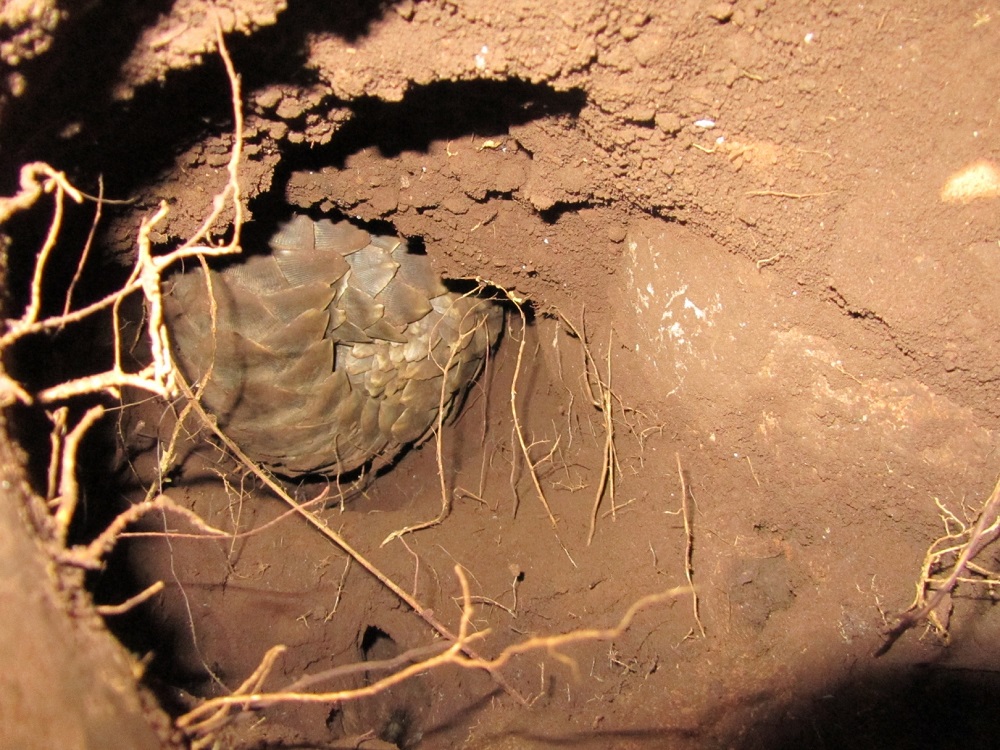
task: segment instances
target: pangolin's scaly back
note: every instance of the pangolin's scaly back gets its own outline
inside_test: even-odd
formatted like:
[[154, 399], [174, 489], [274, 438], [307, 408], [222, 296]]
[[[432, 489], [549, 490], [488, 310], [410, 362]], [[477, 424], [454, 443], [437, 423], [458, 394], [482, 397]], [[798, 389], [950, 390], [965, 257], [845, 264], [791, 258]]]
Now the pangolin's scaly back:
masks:
[[374, 459], [390, 460], [401, 448], [424, 437], [436, 422], [443, 402], [446, 416], [477, 376], [503, 325], [502, 307], [490, 301], [447, 291], [425, 256], [411, 253], [400, 238], [374, 236], [352, 225], [299, 216], [282, 226], [270, 240], [271, 254], [250, 256], [209, 276], [217, 305], [216, 332], [212, 332], [207, 282], [201, 267], [172, 276], [166, 287], [164, 309], [176, 359], [185, 375], [194, 382], [211, 371], [201, 401], [218, 418], [220, 426], [250, 457], [287, 476], [315, 473], [334, 475], [355, 469]]

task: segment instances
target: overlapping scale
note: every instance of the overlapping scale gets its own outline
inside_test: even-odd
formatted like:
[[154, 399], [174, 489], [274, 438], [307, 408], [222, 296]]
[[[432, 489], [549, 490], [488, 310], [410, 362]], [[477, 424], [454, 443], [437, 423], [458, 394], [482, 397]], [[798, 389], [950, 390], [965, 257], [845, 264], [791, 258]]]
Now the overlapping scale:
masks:
[[199, 266], [174, 276], [165, 285], [164, 307], [177, 361], [189, 378], [196, 381], [211, 367], [211, 376], [201, 398], [233, 440], [251, 457], [287, 477], [315, 473], [336, 475], [375, 461], [388, 462], [406, 445], [424, 438], [436, 422], [443, 391], [446, 412], [450, 412], [481, 369], [488, 351], [498, 338], [503, 322], [503, 310], [491, 301], [449, 293], [424, 255], [410, 253], [400, 238], [375, 237], [351, 224], [298, 216], [279, 227], [268, 242], [273, 254], [253, 256], [210, 272], [218, 313], [213, 334], [204, 273]]

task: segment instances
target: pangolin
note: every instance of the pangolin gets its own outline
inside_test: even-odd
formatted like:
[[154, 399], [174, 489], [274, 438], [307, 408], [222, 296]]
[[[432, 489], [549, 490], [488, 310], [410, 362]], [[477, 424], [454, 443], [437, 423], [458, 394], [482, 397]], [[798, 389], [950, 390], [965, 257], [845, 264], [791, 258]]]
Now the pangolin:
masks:
[[249, 457], [286, 477], [316, 474], [335, 476], [367, 465], [389, 463], [403, 448], [424, 438], [437, 423], [440, 411], [446, 417], [459, 406], [501, 333], [504, 317], [502, 305], [479, 296], [450, 291], [434, 271], [427, 256], [409, 251], [407, 243], [398, 237], [376, 236], [352, 224], [298, 215], [279, 227], [268, 242], [270, 253], [247, 255], [209, 274], [217, 309], [214, 336], [205, 274], [200, 266], [174, 275], [164, 283], [164, 315], [177, 364], [192, 383], [210, 372], [201, 397], [202, 404], [217, 418], [219, 426]]

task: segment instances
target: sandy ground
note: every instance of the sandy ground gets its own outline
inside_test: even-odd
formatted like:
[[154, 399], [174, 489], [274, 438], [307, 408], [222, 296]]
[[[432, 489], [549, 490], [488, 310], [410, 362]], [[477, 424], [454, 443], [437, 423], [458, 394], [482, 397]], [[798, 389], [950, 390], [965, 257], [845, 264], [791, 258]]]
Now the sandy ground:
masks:
[[[451, 513], [442, 524], [379, 546], [392, 531], [436, 516], [442, 500], [433, 443], [412, 451], [359, 495], [321, 511], [326, 522], [451, 628], [459, 622], [457, 563], [469, 575], [487, 655], [532, 636], [611, 626], [642, 596], [685, 584], [687, 543], [701, 613], [697, 620], [688, 596], [644, 610], [621, 638], [566, 648], [575, 668], [540, 651], [516, 658], [503, 670], [510, 692], [483, 673], [446, 667], [358, 704], [281, 706], [242, 718], [225, 730], [224, 747], [846, 747], [993, 746], [986, 705], [995, 699], [998, 619], [985, 589], [954, 599], [950, 646], [914, 631], [876, 660], [885, 618], [909, 606], [926, 547], [945, 531], [940, 504], [964, 521], [974, 517], [996, 481], [1000, 308], [991, 290], [1000, 267], [1000, 57], [1000, 7], [985, 3], [724, 3], [439, 1], [359, 4], [353, 16], [292, 4], [229, 0], [219, 15], [244, 86], [247, 146], [241, 176], [249, 214], [262, 223], [293, 210], [349, 218], [420, 240], [437, 268], [450, 278], [482, 277], [530, 301], [529, 326], [511, 310], [506, 337], [462, 416], [442, 437]], [[100, 241], [110, 265], [129, 258], [138, 221], [165, 198], [173, 208], [156, 239], [166, 245], [192, 232], [222, 182], [231, 142], [228, 87], [214, 48], [213, 23], [203, 0], [179, 0], [160, 10], [98, 6], [53, 23], [53, 43], [23, 64], [22, 92], [3, 99], [4, 181], [23, 160], [48, 158], [93, 193], [100, 172], [108, 195], [136, 197], [135, 204], [111, 211]], [[99, 600], [119, 600], [160, 578], [166, 593], [110, 625], [131, 650], [149, 657], [147, 680], [171, 712], [239, 686], [273, 644], [288, 647], [268, 687], [340, 665], [384, 658], [433, 641], [433, 632], [389, 591], [302, 521], [289, 518], [232, 541], [131, 539], [92, 585]], [[279, 517], [286, 509], [210, 444], [201, 442], [169, 478], [169, 494], [216, 525], [248, 531]], [[99, 482], [90, 496], [109, 513], [156, 478], [155, 440], [170, 426], [162, 404], [146, 404], [125, 414], [114, 482]], [[613, 394], [615, 495], [601, 498], [593, 542], [586, 543], [606, 450], [605, 422], [585, 386], [584, 349], [576, 326]], [[509, 401], [520, 350], [517, 413], [556, 523], [552, 525], [519, 452]], [[300, 499], [314, 497], [327, 483], [307, 481], [292, 488]], [[96, 34], [118, 13], [127, 20], [100, 45]]]

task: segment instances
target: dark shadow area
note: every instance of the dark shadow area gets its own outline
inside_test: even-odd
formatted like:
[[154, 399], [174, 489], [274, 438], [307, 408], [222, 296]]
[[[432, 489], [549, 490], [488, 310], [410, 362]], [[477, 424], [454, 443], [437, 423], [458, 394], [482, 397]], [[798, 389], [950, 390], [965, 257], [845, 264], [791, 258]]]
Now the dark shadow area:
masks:
[[[148, 660], [143, 676], [143, 684], [153, 692], [163, 708], [171, 715], [178, 715], [192, 708], [189, 695], [208, 696], [217, 688], [206, 668], [195, 666], [192, 654], [197, 652], [191, 641], [191, 624], [179, 618], [173, 619], [167, 614], [183, 595], [175, 581], [165, 581], [169, 589], [155, 599], [105, 621], [109, 630], [130, 652]], [[88, 587], [97, 605], [115, 605], [138, 593], [150, 583], [141, 581], [133, 568], [132, 562], [135, 555], [171, 553], [164, 543], [144, 540], [125, 540], [120, 543], [107, 559], [105, 569], [90, 576]], [[132, 527], [132, 532], [163, 532], [163, 516], [155, 516]], [[223, 678], [220, 666], [216, 663], [213, 667], [217, 677]], [[129, 548], [139, 545], [139, 550]]]
[[[532, 747], [602, 749], [606, 748], [629, 747], [670, 748], [674, 747], [673, 741], [693, 740], [700, 737], [700, 731], [688, 728], [676, 728], [667, 725], [654, 727], [623, 729], [596, 729], [592, 731], [580, 731], [561, 733], [546, 733], [517, 730], [505, 734], [495, 735], [486, 738], [495, 743], [510, 742], [511, 737], [523, 742], [530, 742]], [[678, 747], [693, 747], [689, 742], [684, 742]], [[702, 747], [713, 747], [707, 744]], [[520, 744], [512, 744], [515, 748]]]
[[[168, 74], [165, 82], [143, 87], [127, 102], [112, 102], [110, 91], [97, 91], [62, 105], [66, 122], [53, 122], [51, 114], [18, 111], [19, 118], [8, 118], [4, 129], [23, 131], [27, 126], [18, 120], [39, 116], [44, 127], [40, 128], [15, 151], [7, 151], [0, 167], [7, 180], [16, 179], [17, 165], [33, 160], [43, 160], [66, 172], [75, 186], [94, 195], [98, 191], [98, 176], [103, 176], [106, 198], [127, 199], [140, 187], [172, 164], [175, 154], [209, 133], [225, 132], [232, 127], [230, 87], [223, 64], [217, 55], [211, 55], [202, 65], [190, 70]], [[74, 137], [64, 140], [51, 135], [70, 122], [79, 123], [79, 131]], [[17, 144], [20, 136], [15, 133], [8, 142]], [[116, 212], [111, 206], [105, 213], [110, 216]]]
[[73, 139], [62, 139], [61, 135], [76, 123], [85, 125], [95, 113], [107, 109], [111, 102], [111, 91], [118, 78], [120, 68], [131, 52], [144, 29], [172, 7], [174, 0], [131, 0], [130, 2], [84, 3], [67, 1], [60, 4], [65, 17], [55, 31], [51, 47], [45, 53], [23, 63], [18, 69], [26, 83], [26, 93], [9, 101], [4, 109], [0, 129], [0, 188], [6, 194], [16, 185], [18, 166], [29, 161], [42, 160], [59, 163], [54, 154], [65, 149]]
[[367, 148], [377, 148], [383, 156], [391, 158], [405, 151], [426, 151], [432, 142], [454, 139], [477, 134], [505, 132], [511, 127], [543, 118], [564, 115], [576, 117], [587, 101], [583, 90], [558, 91], [547, 84], [533, 84], [517, 78], [503, 81], [479, 80], [454, 82], [442, 81], [411, 88], [401, 102], [387, 102], [373, 98], [362, 98], [350, 103], [355, 116], [339, 130], [329, 147], [332, 157], [326, 164], [342, 168], [345, 156]]
[[365, 629], [362, 635], [360, 646], [361, 655], [364, 660], [369, 661], [385, 658], [392, 658], [395, 654], [395, 643], [389, 634], [377, 626], [369, 625]]
[[703, 718], [694, 727], [689, 720], [672, 722], [669, 698], [662, 696], [663, 721], [657, 726], [641, 726], [555, 733], [518, 729], [488, 738], [497, 743], [510, 742], [514, 737], [535, 747], [605, 748], [622, 746], [648, 748], [695, 747], [740, 750], [926, 750], [930, 748], [961, 748], [965, 750], [985, 750], [999, 746], [993, 712], [1000, 690], [1000, 672], [918, 665], [897, 666], [868, 674], [827, 691], [822, 690], [793, 702], [759, 703], [747, 696], [737, 697], [728, 706], [717, 706], [717, 715], [723, 718], [723, 727]]
[[919, 664], [910, 666], [894, 666], [868, 673], [856, 679], [804, 697], [792, 704], [772, 707], [770, 714], [754, 726], [746, 726], [742, 739], [730, 745], [744, 750], [797, 750], [803, 748], [857, 750], [915, 750], [927, 748], [963, 748], [967, 750], [998, 747], [997, 732], [993, 712], [1000, 694], [1000, 672], [983, 669], [961, 669]]
[[338, 130], [328, 145], [319, 148], [308, 144], [286, 148], [276, 173], [271, 191], [253, 201], [253, 212], [268, 216], [282, 216], [289, 210], [284, 202], [285, 188], [293, 172], [302, 170], [341, 169], [349, 156], [366, 149], [377, 149], [382, 156], [391, 158], [407, 151], [426, 152], [432, 143], [508, 131], [511, 127], [547, 117], [561, 116], [576, 117], [587, 102], [583, 90], [557, 91], [547, 84], [534, 84], [516, 79], [502, 81], [477, 81], [438, 82], [411, 88], [399, 103], [366, 97], [350, 102], [331, 102], [330, 107], [347, 106], [353, 111], [353, 117]]
[[[110, 310], [105, 310], [63, 327], [55, 327], [20, 338], [6, 353], [4, 365], [11, 376], [34, 391], [55, 385], [69, 378], [93, 374], [106, 369], [111, 360], [112, 347], [109, 334], [112, 316]], [[59, 240], [46, 264], [40, 286], [38, 320], [63, 315], [70, 297], [70, 311], [82, 308], [121, 288], [127, 280], [127, 270], [107, 261], [94, 249], [75, 282], [88, 227], [93, 217], [93, 203], [80, 208], [69, 206], [63, 221]], [[43, 197], [35, 209], [25, 214], [15, 215], [6, 229], [14, 240], [7, 261], [5, 312], [14, 319], [23, 317], [30, 300], [31, 281], [51, 216], [51, 199]]]
[[[65, 20], [57, 27], [50, 50], [18, 67], [28, 87], [25, 95], [7, 101], [0, 120], [0, 189], [6, 193], [15, 187], [20, 164], [41, 159], [68, 171], [82, 189], [92, 190], [98, 173], [109, 175], [109, 195], [122, 196], [173, 154], [178, 143], [191, 139], [210, 122], [221, 128], [230, 121], [229, 85], [218, 55], [206, 55], [206, 61], [189, 70], [168, 72], [166, 80], [144, 86], [127, 102], [113, 98], [122, 68], [146, 30], [172, 9], [175, 0], [128, 0], [98, 4], [64, 1]], [[352, 43], [368, 33], [372, 25], [395, 3], [390, 0], [360, 0], [350, 3], [319, 4], [305, 0], [292, 0], [275, 25], [256, 30], [251, 37], [229, 34], [226, 41], [247, 92], [260, 84], [278, 81], [308, 82], [312, 76], [303, 73], [306, 36], [325, 31]], [[127, 165], [137, 176], [133, 181], [115, 173], [115, 165]]]
[[[108, 369], [113, 361], [113, 349], [110, 334], [112, 314], [109, 309], [62, 327], [53, 327], [23, 336], [8, 346], [2, 354], [4, 370], [31, 393]], [[69, 297], [72, 310], [79, 309], [120, 288], [128, 277], [124, 268], [104, 261], [96, 251], [91, 252], [88, 263], [81, 269], [80, 260], [94, 213], [94, 203], [79, 206], [67, 198], [58, 241], [48, 259], [39, 286], [38, 321], [63, 314]], [[12, 240], [5, 258], [5, 288], [3, 292], [3, 315], [13, 320], [21, 319], [28, 309], [33, 275], [53, 217], [53, 198], [44, 195], [31, 210], [13, 215], [2, 229]], [[15, 404], [11, 409], [8, 430], [24, 449], [27, 468], [35, 489], [44, 495], [53, 422], [45, 412], [55, 412], [62, 404], [47, 406]], [[109, 396], [98, 394], [76, 399], [67, 404], [66, 424], [70, 430], [87, 409], [100, 403], [111, 408], [116, 402]], [[81, 461], [81, 473], [105, 471], [106, 466]]]
[[561, 218], [567, 214], [574, 214], [584, 209], [599, 205], [603, 202], [597, 201], [581, 201], [577, 202], [557, 202], [551, 207], [547, 209], [539, 211], [540, 218], [547, 224], [553, 225], [558, 223]]
[[356, 0], [346, 3], [317, 3], [312, 0], [291, 0], [279, 24], [302, 31], [324, 31], [333, 33], [349, 42], [354, 42], [368, 34], [374, 22], [381, 18], [386, 11], [400, 0]]

